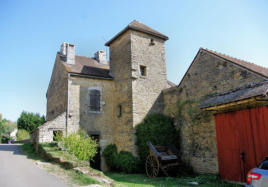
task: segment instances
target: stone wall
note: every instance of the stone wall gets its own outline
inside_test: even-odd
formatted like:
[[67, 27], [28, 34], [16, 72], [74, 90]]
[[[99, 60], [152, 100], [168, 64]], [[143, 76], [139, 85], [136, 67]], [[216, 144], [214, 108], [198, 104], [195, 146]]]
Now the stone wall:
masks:
[[[113, 121], [114, 93], [114, 85], [112, 80], [93, 79], [80, 77], [76, 76], [71, 76], [69, 80], [69, 102], [68, 125], [67, 129], [68, 133], [75, 132], [81, 127], [83, 129], [90, 135], [99, 135], [100, 141], [100, 145], [101, 151], [109, 144], [113, 143], [113, 131], [114, 125]], [[92, 88], [101, 90], [101, 112], [93, 112], [89, 110], [89, 89], [93, 89]], [[102, 170], [106, 170], [106, 166], [102, 158], [101, 166]]]
[[[111, 72], [114, 77], [114, 84], [115, 88], [114, 93], [114, 127], [113, 131], [114, 135], [114, 142], [117, 146], [119, 151], [124, 150], [134, 152], [134, 139], [133, 132], [134, 134], [133, 123], [132, 95], [132, 88], [131, 81], [132, 83], [131, 74], [131, 48], [130, 31], [127, 31], [113, 42], [110, 46], [110, 66]], [[120, 116], [117, 115], [120, 105], [122, 110], [122, 115]]]
[[[64, 135], [65, 134], [66, 120], [66, 112], [63, 113], [59, 115], [54, 119], [50, 121], [48, 121], [42, 125], [37, 128], [36, 132], [32, 137], [33, 140], [34, 138], [36, 142], [41, 143], [48, 142], [52, 142], [53, 140], [53, 131], [62, 131]], [[33, 137], [34, 136], [36, 137]], [[37, 140], [39, 141], [36, 141]]]
[[[132, 76], [133, 112], [133, 122], [134, 126], [141, 122], [151, 109], [156, 100], [160, 95], [162, 90], [168, 88], [167, 81], [166, 73], [165, 50], [165, 44], [164, 40], [142, 33], [134, 31], [131, 31], [131, 64]], [[146, 67], [146, 76], [141, 76], [140, 71], [140, 67], [141, 65]], [[153, 39], [154, 43], [152, 46], [151, 39]]]
[[[151, 111], [152, 107], [161, 93], [162, 90], [168, 87], [166, 76], [165, 51], [164, 40], [158, 38], [150, 35], [135, 31], [129, 30], [114, 41], [110, 46], [110, 64], [111, 72], [114, 77], [115, 92], [114, 103], [114, 141], [120, 150], [125, 150], [130, 151], [135, 154], [137, 153], [135, 145], [135, 126], [142, 121], [147, 114]], [[141, 75], [140, 66], [146, 67], [146, 76]], [[122, 115], [118, 117], [118, 111], [121, 106], [122, 111]]]
[[[201, 51], [198, 54], [189, 70], [178, 87], [173, 87], [163, 91], [163, 100], [164, 104], [163, 113], [173, 116], [177, 116], [176, 126], [181, 129], [181, 150], [183, 158], [186, 162], [189, 162], [196, 172], [203, 173], [218, 173], [217, 150], [216, 133], [213, 115], [207, 112], [200, 111], [199, 106], [202, 101], [206, 98], [217, 93], [221, 93], [232, 89], [237, 88], [249, 83], [259, 82], [265, 80], [261, 76], [230, 62], [225, 61], [207, 52]], [[185, 104], [179, 112], [176, 106], [176, 101], [179, 101], [181, 107], [185, 101], [192, 104]]]
[[[135, 31], [131, 31], [131, 66], [132, 88], [132, 96], [133, 118], [133, 128], [142, 121], [147, 114], [151, 111], [152, 107], [161, 93], [162, 90], [167, 88], [166, 66], [165, 57], [165, 41], [156, 37], [150, 35]], [[142, 77], [141, 73], [140, 66], [146, 67], [146, 75]], [[153, 45], [151, 42], [153, 39]], [[135, 136], [134, 141], [135, 143]]]
[[68, 75], [64, 68], [64, 67], [60, 58], [59, 54], [57, 54], [52, 74], [51, 78], [47, 92], [47, 111], [46, 120], [48, 121], [52, 120], [64, 112], [66, 112], [67, 102], [67, 81]]

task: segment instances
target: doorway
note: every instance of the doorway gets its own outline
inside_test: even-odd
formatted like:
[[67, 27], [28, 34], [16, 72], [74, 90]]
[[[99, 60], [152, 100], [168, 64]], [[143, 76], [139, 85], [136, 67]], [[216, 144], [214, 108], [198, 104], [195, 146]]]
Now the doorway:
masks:
[[232, 112], [216, 114], [215, 117], [217, 139], [218, 157], [219, 173], [222, 179], [226, 179], [232, 181], [245, 181], [248, 171], [253, 168], [256, 167], [259, 162], [265, 158], [268, 154], [268, 109], [266, 106], [253, 108], [241, 110]]

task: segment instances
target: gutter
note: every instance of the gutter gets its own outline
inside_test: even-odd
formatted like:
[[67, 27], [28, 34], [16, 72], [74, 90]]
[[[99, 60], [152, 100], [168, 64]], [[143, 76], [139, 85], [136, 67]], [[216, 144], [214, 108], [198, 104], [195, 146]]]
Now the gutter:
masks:
[[113, 80], [112, 76], [111, 78], [106, 77], [108, 78], [104, 77], [94, 76], [90, 75], [86, 75], [75, 73], [68, 73], [69, 76], [67, 77], [74, 76], [88, 78], [97, 79], [112, 80]]

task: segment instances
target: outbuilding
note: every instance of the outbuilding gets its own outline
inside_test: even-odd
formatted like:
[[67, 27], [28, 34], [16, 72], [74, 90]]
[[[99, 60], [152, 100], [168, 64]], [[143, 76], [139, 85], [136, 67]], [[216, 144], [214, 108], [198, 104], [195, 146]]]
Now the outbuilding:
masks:
[[201, 104], [201, 109], [213, 112], [216, 126], [217, 148], [219, 172], [221, 178], [232, 181], [245, 181], [247, 173], [249, 170], [257, 166], [257, 164], [267, 156], [268, 156], [268, 98], [267, 94], [268, 90], [268, 81], [248, 85], [241, 88], [217, 95], [208, 99]]

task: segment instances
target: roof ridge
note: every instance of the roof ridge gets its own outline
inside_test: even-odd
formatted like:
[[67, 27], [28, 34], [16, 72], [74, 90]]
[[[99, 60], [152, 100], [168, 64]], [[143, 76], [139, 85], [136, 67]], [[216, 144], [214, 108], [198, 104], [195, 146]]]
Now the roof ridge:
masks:
[[[256, 66], [266, 69], [268, 72], [268, 68], [254, 63], [252, 62], [247, 61], [239, 58], [234, 57], [224, 53], [218, 52], [214, 50], [211, 50], [207, 48], [200, 48], [202, 49], [209, 52], [219, 56], [223, 58], [225, 57], [223, 56], [231, 58], [226, 60], [228, 60], [233, 61], [229, 59], [234, 59], [240, 61]], [[235, 60], [234, 62], [236, 63]]]
[[94, 60], [96, 58], [92, 57], [84, 56], [79, 55], [75, 55], [75, 56], [80, 57], [92, 59]]
[[152, 28], [136, 20], [133, 20], [132, 22], [128, 24], [125, 28], [118, 33], [111, 39], [107, 42], [104, 44], [107, 46], [109, 46], [113, 41], [124, 33], [128, 30], [133, 30], [149, 34], [155, 36], [164, 40], [168, 40], [169, 39], [168, 36], [167, 36]]

